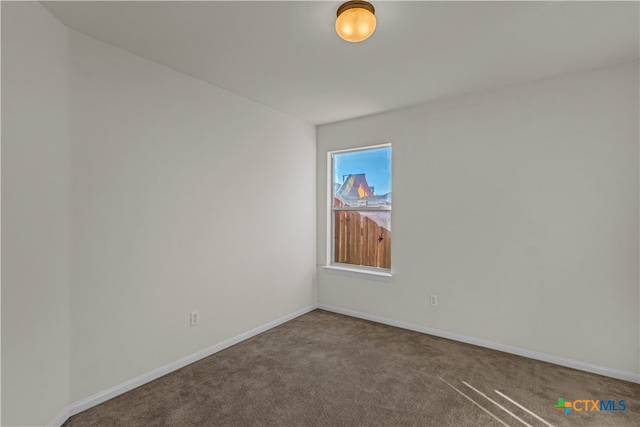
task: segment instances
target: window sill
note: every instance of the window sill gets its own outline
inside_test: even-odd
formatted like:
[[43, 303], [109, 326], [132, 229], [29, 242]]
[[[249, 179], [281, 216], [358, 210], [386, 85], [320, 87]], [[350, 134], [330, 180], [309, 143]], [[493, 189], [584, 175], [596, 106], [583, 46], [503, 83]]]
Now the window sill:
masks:
[[336, 265], [325, 265], [323, 267], [327, 273], [332, 274], [336, 274], [351, 277], [355, 277], [375, 280], [382, 281], [389, 281], [393, 276], [392, 272], [381, 271], [377, 271], [348, 266]]

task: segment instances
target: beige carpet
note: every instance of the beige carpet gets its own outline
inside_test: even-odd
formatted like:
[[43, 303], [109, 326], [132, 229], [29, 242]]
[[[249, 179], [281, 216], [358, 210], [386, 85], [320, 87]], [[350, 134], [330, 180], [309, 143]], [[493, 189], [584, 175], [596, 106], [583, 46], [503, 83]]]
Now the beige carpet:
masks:
[[[323, 311], [316, 310], [70, 418], [64, 426], [338, 426], [544, 426], [640, 426], [640, 385], [587, 373], [486, 349]], [[566, 401], [585, 400], [625, 400], [626, 411], [570, 411], [566, 416], [554, 408], [561, 396]], [[531, 414], [498, 394], [496, 390], [535, 414]], [[518, 420], [495, 404], [511, 412]]]

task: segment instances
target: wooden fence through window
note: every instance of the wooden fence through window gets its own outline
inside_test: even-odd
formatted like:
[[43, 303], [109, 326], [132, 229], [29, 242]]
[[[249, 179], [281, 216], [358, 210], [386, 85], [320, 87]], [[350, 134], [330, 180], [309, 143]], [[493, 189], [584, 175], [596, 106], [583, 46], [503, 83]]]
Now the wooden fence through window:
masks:
[[335, 262], [349, 264], [389, 269], [391, 265], [391, 231], [381, 226], [371, 219], [355, 211], [334, 211], [335, 219], [334, 224], [335, 250], [334, 254]]

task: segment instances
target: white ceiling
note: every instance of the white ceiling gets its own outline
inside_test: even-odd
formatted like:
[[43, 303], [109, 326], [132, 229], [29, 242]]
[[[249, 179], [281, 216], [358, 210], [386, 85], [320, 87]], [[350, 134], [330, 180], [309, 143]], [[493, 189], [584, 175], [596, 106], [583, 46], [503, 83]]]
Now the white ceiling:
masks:
[[639, 2], [374, 2], [379, 27], [371, 38], [356, 45], [338, 39], [333, 27], [339, 1], [266, 2], [237, 2], [42, 2], [58, 19], [71, 28], [240, 95], [315, 124], [328, 123], [484, 89], [531, 81], [562, 72], [639, 59]]

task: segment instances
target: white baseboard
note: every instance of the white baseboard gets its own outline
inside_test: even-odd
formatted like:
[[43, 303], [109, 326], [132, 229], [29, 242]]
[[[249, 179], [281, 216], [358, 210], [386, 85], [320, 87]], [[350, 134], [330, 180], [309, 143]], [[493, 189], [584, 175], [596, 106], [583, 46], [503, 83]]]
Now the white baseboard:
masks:
[[70, 417], [99, 404], [181, 368], [218, 352], [282, 324], [316, 309], [317, 305], [314, 304], [241, 334], [199, 351], [132, 379], [112, 387], [102, 392], [93, 395], [69, 405], [65, 408], [46, 425], [54, 427], [59, 427]]
[[636, 383], [640, 383], [640, 374], [616, 369], [562, 357], [527, 349], [512, 346], [472, 337], [417, 325], [370, 314], [319, 303], [317, 308], [349, 316], [363, 319], [396, 327], [435, 336], [445, 338], [478, 346], [492, 349], [529, 358], [575, 369]]
[[55, 416], [50, 422], [46, 424], [46, 427], [59, 427], [67, 421], [67, 420], [70, 416], [70, 411], [71, 405], [68, 405]]

